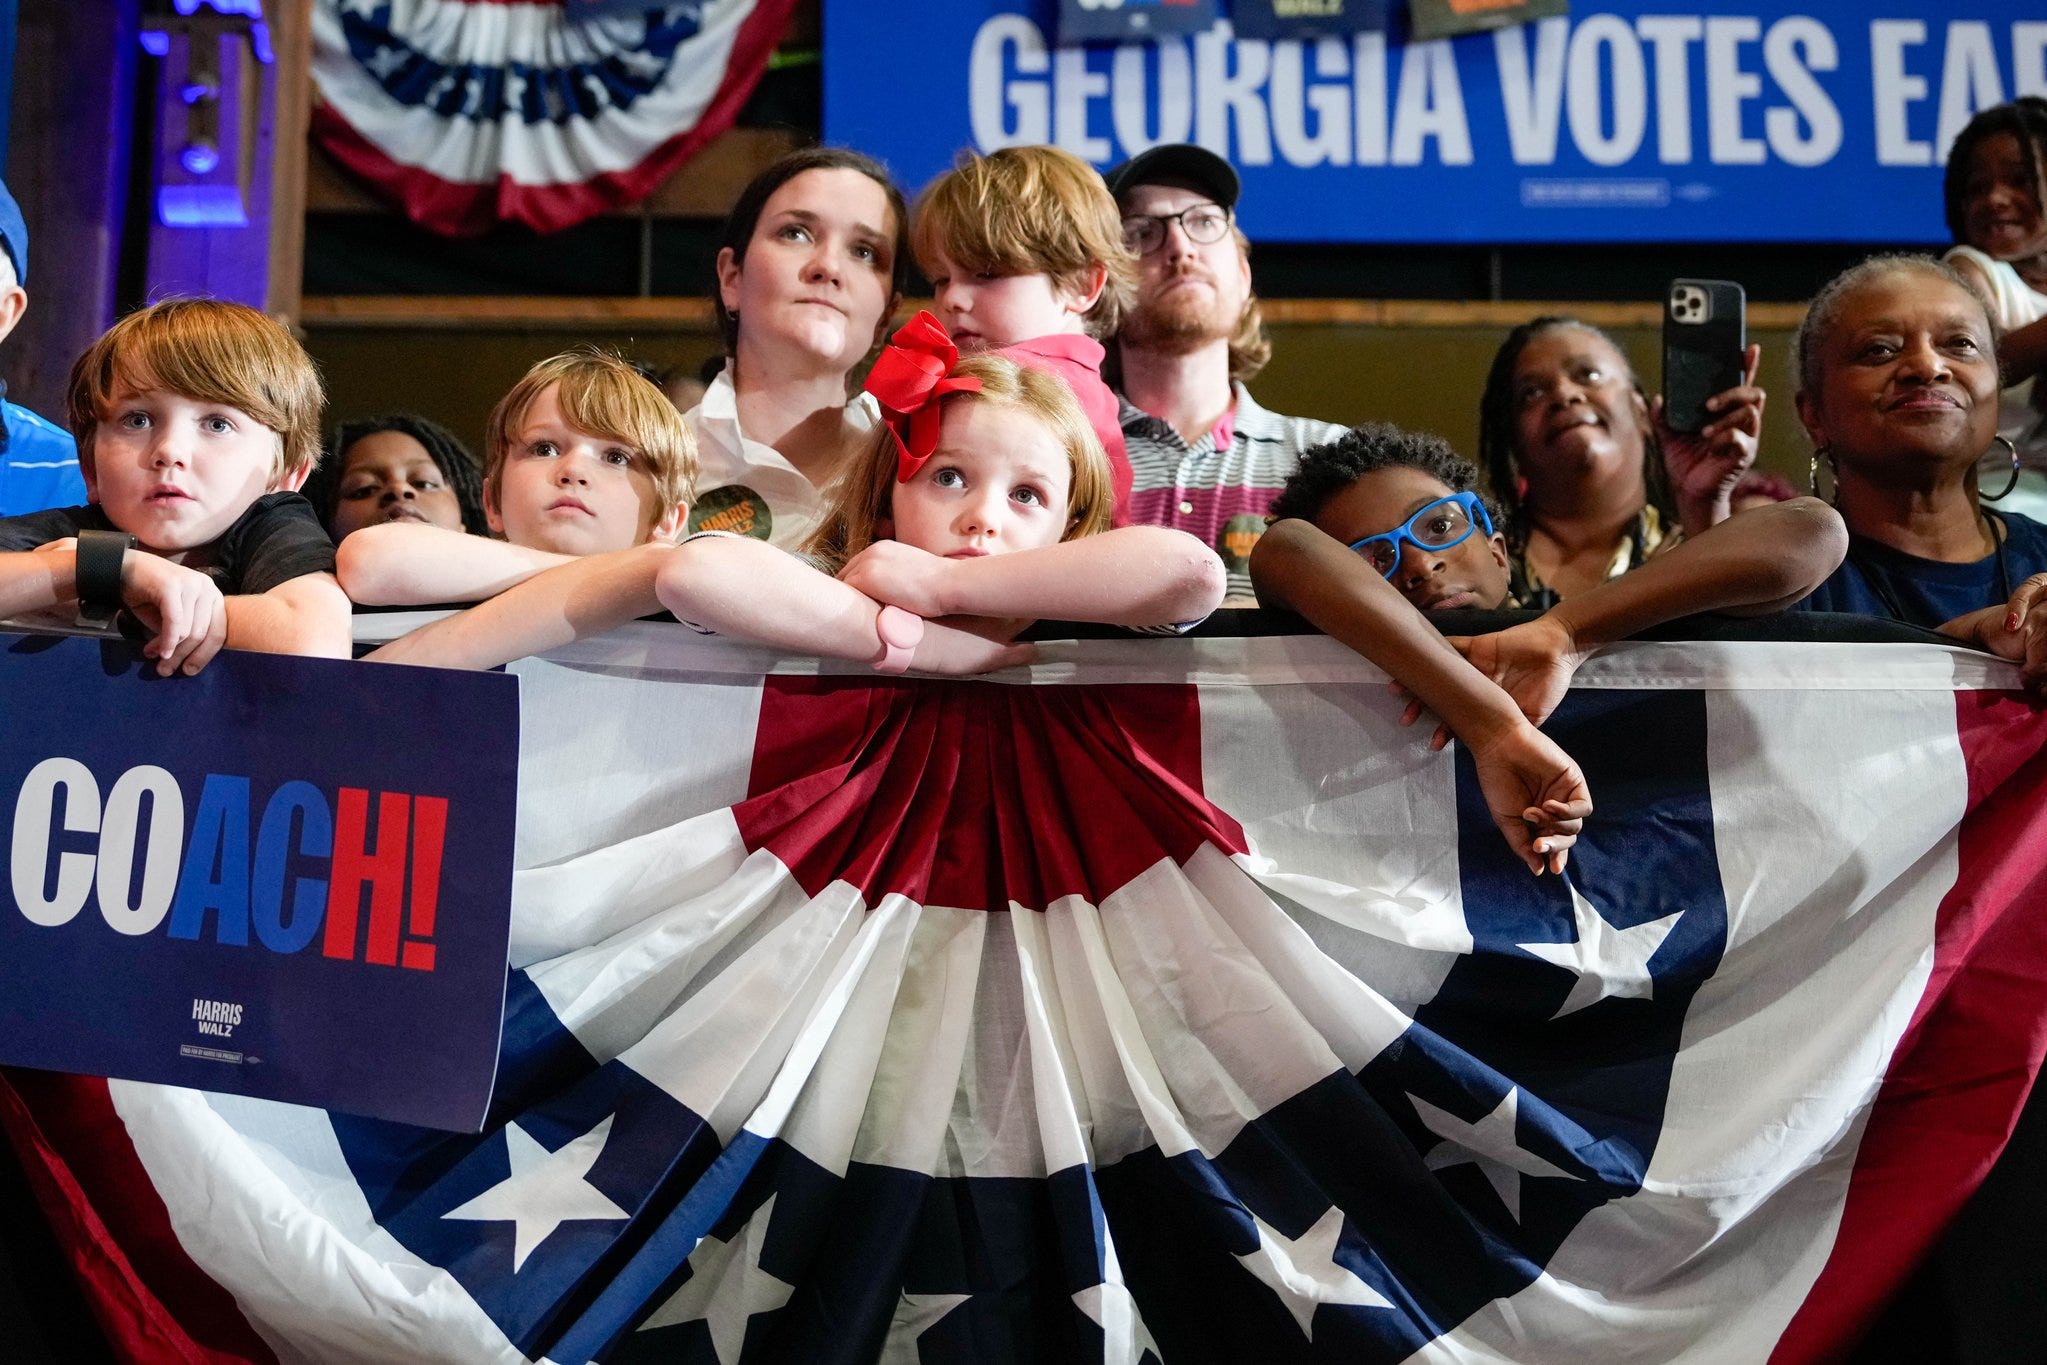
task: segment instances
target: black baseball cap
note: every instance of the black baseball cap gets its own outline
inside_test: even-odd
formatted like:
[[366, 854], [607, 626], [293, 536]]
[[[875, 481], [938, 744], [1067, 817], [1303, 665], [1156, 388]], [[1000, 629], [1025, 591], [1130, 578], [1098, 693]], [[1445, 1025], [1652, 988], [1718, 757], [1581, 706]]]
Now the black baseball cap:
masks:
[[1240, 193], [1239, 176], [1226, 160], [1198, 144], [1164, 144], [1139, 154], [1109, 171], [1105, 178], [1109, 190], [1119, 203], [1130, 190], [1145, 184], [1171, 185], [1203, 193], [1224, 209], [1234, 209]]

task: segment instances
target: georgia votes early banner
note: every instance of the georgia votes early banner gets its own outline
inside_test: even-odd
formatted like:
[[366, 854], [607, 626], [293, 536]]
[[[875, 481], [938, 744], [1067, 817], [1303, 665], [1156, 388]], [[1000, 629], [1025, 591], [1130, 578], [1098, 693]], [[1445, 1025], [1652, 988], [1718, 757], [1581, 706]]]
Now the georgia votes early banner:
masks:
[[484, 1121], [497, 1059], [512, 862], [518, 699], [515, 680], [226, 651], [198, 676], [165, 678], [123, 642], [0, 635], [0, 687], [9, 719], [0, 729], [0, 840], [10, 866], [0, 905], [0, 1061], [311, 1103], [471, 1133]]
[[825, 5], [825, 137], [879, 156], [913, 189], [947, 168], [959, 150], [1050, 142], [1104, 169], [1159, 143], [1196, 142], [1229, 159], [1243, 175], [1242, 225], [1253, 241], [1360, 242], [1855, 241], [1886, 244], [1945, 241], [1940, 170], [1954, 136], [1974, 112], [2024, 94], [2047, 95], [2047, 18], [2035, 0], [1967, 0], [1884, 8], [1852, 0], [1573, 0], [1568, 15], [1451, 39], [1407, 41], [1401, 19], [1390, 30], [1309, 42], [1246, 37], [1223, 18], [1200, 33], [1116, 45], [1054, 46], [1055, 0], [899, 0]]
[[1549, 728], [1585, 767], [1598, 806], [1563, 878], [1531, 878], [1491, 826], [1464, 755], [1428, 751], [1375, 671], [1322, 638], [1053, 643], [1030, 673], [973, 681], [884, 679], [793, 664], [649, 623], [519, 667], [525, 704], [510, 986], [498, 1091], [485, 1134], [469, 1138], [199, 1092], [15, 1072], [0, 1114], [58, 1228], [99, 1230], [72, 1240], [103, 1321], [140, 1358], [507, 1361], [1586, 1361], [1625, 1342], [1634, 1360], [1814, 1360], [1859, 1330], [1996, 1157], [2039, 1062], [2047, 1010], [2047, 924], [2034, 912], [2047, 842], [2047, 715], [1996, 661], [1930, 646], [1628, 644], [1594, 659]]

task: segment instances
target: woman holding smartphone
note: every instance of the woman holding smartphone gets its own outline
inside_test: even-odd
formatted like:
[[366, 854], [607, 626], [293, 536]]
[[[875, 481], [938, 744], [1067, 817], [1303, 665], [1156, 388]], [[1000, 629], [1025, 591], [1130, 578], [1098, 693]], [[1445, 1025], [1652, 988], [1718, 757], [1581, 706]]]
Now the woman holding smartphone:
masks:
[[1495, 495], [1507, 512], [1513, 596], [1525, 606], [1542, 608], [1638, 566], [1667, 542], [1725, 520], [1733, 487], [1754, 461], [1766, 395], [1754, 382], [1760, 349], [1746, 348], [1743, 383], [1707, 400], [1708, 421], [1698, 433], [1673, 433], [1660, 421], [1660, 400], [1650, 401], [1618, 347], [1600, 330], [1570, 316], [1543, 316], [1513, 330], [1494, 357], [1481, 404], [1479, 454]]

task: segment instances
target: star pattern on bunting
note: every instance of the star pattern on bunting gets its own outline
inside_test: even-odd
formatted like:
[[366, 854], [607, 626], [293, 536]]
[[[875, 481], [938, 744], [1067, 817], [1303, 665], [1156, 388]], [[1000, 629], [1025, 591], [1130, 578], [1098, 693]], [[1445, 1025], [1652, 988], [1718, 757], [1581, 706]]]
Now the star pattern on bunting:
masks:
[[611, 1131], [614, 1116], [608, 1115], [592, 1129], [551, 1152], [513, 1121], [504, 1128], [509, 1173], [503, 1181], [441, 1215], [442, 1219], [514, 1223], [513, 1274], [517, 1274], [536, 1248], [565, 1221], [624, 1220], [630, 1215], [586, 1180], [603, 1151]]
[[657, 80], [667, 68], [668, 63], [652, 53], [638, 48], [622, 47], [608, 55], [612, 60], [632, 74], [646, 80]]
[[1304, 1336], [1313, 1341], [1313, 1317], [1320, 1305], [1350, 1305], [1367, 1308], [1392, 1308], [1392, 1303], [1348, 1267], [1336, 1262], [1335, 1255], [1340, 1243], [1344, 1219], [1343, 1211], [1333, 1206], [1298, 1238], [1289, 1238], [1252, 1213], [1260, 1243], [1254, 1251], [1235, 1257], [1244, 1268], [1275, 1292], [1295, 1318]]
[[379, 47], [363, 62], [364, 66], [380, 79], [388, 79], [407, 62], [411, 54], [404, 48], [393, 45]]
[[1517, 944], [1525, 952], [1577, 974], [1577, 979], [1553, 1018], [1561, 1018], [1609, 997], [1653, 999], [1654, 980], [1648, 965], [1683, 915], [1681, 911], [1625, 929], [1616, 927], [1569, 881], [1577, 939], [1568, 943], [1541, 942]]
[[732, 1365], [741, 1358], [747, 1327], [752, 1316], [782, 1308], [793, 1292], [793, 1286], [762, 1268], [760, 1260], [777, 1195], [771, 1195], [729, 1241], [710, 1236], [700, 1238], [688, 1261], [692, 1276], [639, 1328], [643, 1331], [703, 1320], [710, 1337], [713, 1354], [720, 1365]]
[[1464, 1120], [1413, 1095], [1408, 1096], [1424, 1126], [1445, 1140], [1425, 1156], [1426, 1167], [1438, 1171], [1458, 1164], [1475, 1163], [1505, 1205], [1511, 1217], [1519, 1224], [1521, 1177], [1581, 1179], [1520, 1146], [1517, 1135], [1519, 1087], [1510, 1087], [1492, 1111], [1475, 1122]]
[[1141, 1365], [1147, 1354], [1156, 1359], [1164, 1358], [1143, 1320], [1123, 1279], [1113, 1238], [1105, 1238], [1105, 1259], [1102, 1282], [1071, 1295], [1076, 1307], [1104, 1332], [1103, 1365]]
[[934, 1293], [914, 1294], [903, 1291], [891, 1321], [883, 1348], [878, 1358], [878, 1365], [920, 1365], [921, 1355], [918, 1340], [929, 1329], [972, 1296], [964, 1293]]

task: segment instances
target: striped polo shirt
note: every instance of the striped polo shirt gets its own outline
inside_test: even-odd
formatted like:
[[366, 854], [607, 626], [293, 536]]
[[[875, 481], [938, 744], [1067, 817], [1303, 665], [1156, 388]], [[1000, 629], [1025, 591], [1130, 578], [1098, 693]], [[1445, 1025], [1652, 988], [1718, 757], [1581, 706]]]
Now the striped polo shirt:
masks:
[[1338, 424], [1275, 414], [1258, 405], [1241, 382], [1235, 382], [1233, 411], [1191, 446], [1168, 424], [1122, 399], [1120, 416], [1133, 475], [1132, 511], [1134, 523], [1165, 526], [1190, 533], [1215, 549], [1227, 568], [1229, 597], [1253, 595], [1247, 566], [1252, 547], [1263, 532], [1270, 506], [1305, 450], [1339, 437], [1346, 428]]

